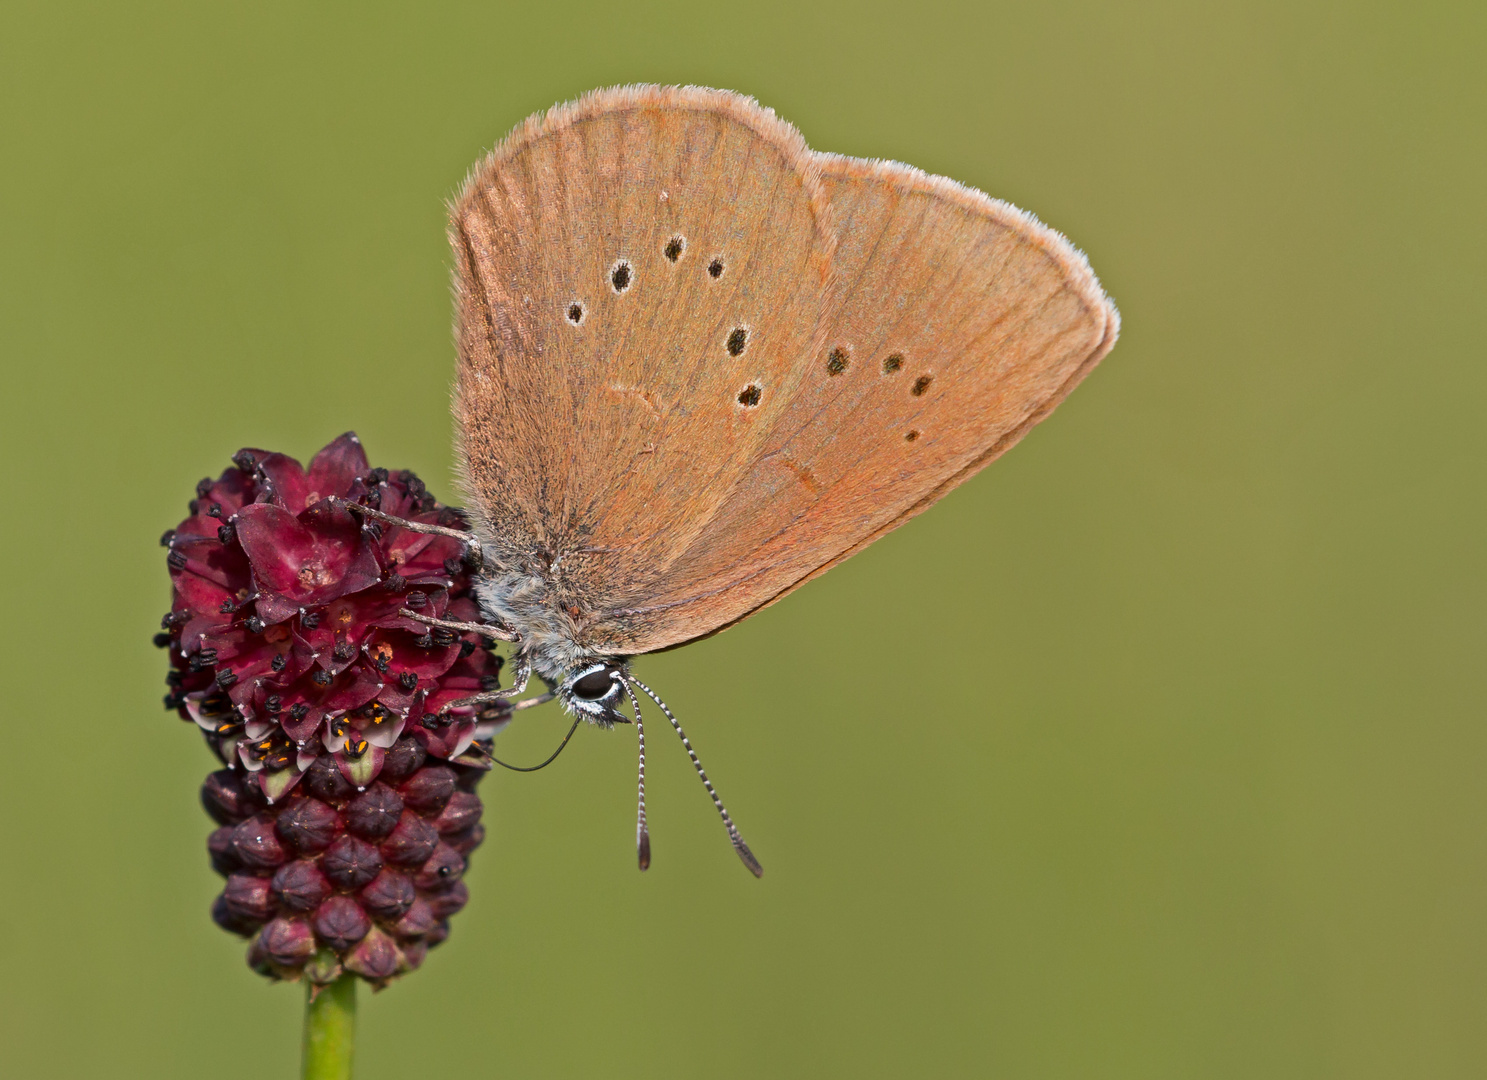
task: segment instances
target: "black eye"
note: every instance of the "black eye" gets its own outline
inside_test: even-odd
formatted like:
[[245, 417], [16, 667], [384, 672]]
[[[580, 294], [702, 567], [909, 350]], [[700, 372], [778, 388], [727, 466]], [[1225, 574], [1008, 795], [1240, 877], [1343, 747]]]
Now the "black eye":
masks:
[[591, 701], [601, 699], [609, 693], [614, 683], [611, 673], [608, 669], [601, 669], [590, 673], [577, 680], [571, 687], [572, 694], [578, 698]]

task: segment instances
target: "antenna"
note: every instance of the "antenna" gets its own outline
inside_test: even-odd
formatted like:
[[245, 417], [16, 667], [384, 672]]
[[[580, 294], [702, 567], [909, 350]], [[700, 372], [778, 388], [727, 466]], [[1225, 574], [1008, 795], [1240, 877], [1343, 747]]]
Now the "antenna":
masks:
[[[763, 869], [744, 841], [715, 790], [684, 731], [671, 711], [655, 692], [633, 675], [626, 674], [626, 688], [636, 706], [637, 728], [639, 724], [638, 701], [629, 689], [630, 682], [638, 687], [657, 704], [675, 729], [725, 825], [735, 850], [744, 864], [756, 878], [762, 877]], [[643, 812], [643, 742], [642, 738], [642, 826], [644, 821]], [[643, 861], [649, 861], [643, 855]]]
[[650, 866], [650, 841], [646, 819], [645, 794], [645, 743], [641, 711], [638, 699], [626, 681], [625, 690], [630, 699], [635, 715], [634, 720], [638, 738], [639, 753], [638, 782], [637, 853], [639, 870], [644, 871]]

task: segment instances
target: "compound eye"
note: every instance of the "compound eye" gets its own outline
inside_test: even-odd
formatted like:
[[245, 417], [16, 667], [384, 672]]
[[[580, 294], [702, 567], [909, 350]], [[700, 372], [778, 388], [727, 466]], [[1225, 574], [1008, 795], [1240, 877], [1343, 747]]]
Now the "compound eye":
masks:
[[599, 669], [584, 676], [573, 683], [571, 691], [574, 697], [584, 700], [593, 701], [601, 699], [609, 693], [614, 685], [614, 680], [610, 669]]

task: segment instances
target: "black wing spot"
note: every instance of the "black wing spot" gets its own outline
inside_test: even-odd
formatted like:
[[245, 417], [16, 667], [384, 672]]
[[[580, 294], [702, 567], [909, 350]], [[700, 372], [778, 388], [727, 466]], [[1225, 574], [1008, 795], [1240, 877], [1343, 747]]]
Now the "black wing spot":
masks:
[[910, 429], [905, 435], [905, 440], [909, 442], [914, 442], [919, 438], [920, 432], [916, 429]]
[[717, 279], [721, 277], [724, 271], [724, 265], [723, 261], [720, 257], [716, 257], [708, 264], [707, 271], [712, 278]]
[[904, 363], [904, 357], [898, 353], [893, 353], [884, 359], [883, 364], [883, 370], [884, 374], [891, 374], [900, 370]]
[[668, 260], [674, 263], [678, 261], [685, 251], [686, 241], [682, 235], [673, 235], [663, 248], [663, 253]]
[[618, 260], [611, 269], [610, 276], [611, 285], [616, 293], [622, 293], [628, 289], [632, 282], [632, 270], [630, 264], [624, 260]]
[[850, 354], [846, 346], [838, 345], [830, 351], [826, 367], [830, 376], [837, 376], [846, 370], [849, 364]]
[[749, 336], [748, 328], [742, 327], [736, 327], [729, 334], [726, 343], [726, 349], [730, 355], [736, 357], [741, 355], [747, 347]]
[[922, 396], [927, 390], [933, 381], [932, 376], [924, 375], [917, 378], [914, 382], [911, 388], [911, 393], [915, 396]]
[[760, 402], [762, 394], [761, 387], [757, 384], [750, 384], [741, 391], [738, 396], [738, 400], [740, 404], [751, 408], [757, 406]]
[[586, 306], [581, 302], [575, 301], [568, 307], [566, 315], [567, 319], [572, 325], [577, 326], [581, 325], [584, 321], [586, 317]]

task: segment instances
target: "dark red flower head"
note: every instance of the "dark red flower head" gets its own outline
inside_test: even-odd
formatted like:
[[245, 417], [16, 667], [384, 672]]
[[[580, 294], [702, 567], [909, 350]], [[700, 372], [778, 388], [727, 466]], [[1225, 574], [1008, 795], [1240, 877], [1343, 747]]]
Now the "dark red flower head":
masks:
[[[307, 470], [289, 456], [245, 448], [218, 480], [201, 480], [187, 519], [165, 537], [175, 598], [160, 641], [171, 649], [168, 705], [205, 729], [220, 755], [251, 773], [271, 802], [289, 793], [321, 750], [332, 753], [348, 782], [363, 789], [378, 775], [386, 752], [406, 730], [434, 757], [456, 759], [466, 752], [483, 722], [474, 707], [449, 705], [494, 683], [500, 664], [476, 635], [431, 628], [401, 612], [466, 621], [478, 620], [463, 545], [456, 539], [382, 525], [355, 514], [347, 504], [366, 506], [416, 522], [462, 527], [462, 512], [439, 505], [413, 473], [370, 468], [358, 438], [349, 432], [318, 452]], [[501, 723], [504, 714], [487, 712], [486, 727]]]
[[416, 523], [462, 527], [461, 512], [439, 505], [413, 473], [370, 469], [357, 436], [347, 433], [319, 452], [307, 470], [288, 456], [245, 448], [218, 480], [201, 480], [186, 520], [164, 536], [175, 599], [156, 643], [171, 650], [166, 705], [200, 727], [224, 766], [202, 786], [203, 804], [220, 826], [208, 841], [212, 864], [228, 880], [212, 911], [220, 926], [251, 938], [249, 963], [269, 976], [327, 982], [350, 970], [379, 985], [412, 968], [449, 933], [448, 921], [469, 895], [460, 879], [484, 832], [475, 787], [490, 763], [478, 745], [509, 720], [510, 710], [452, 704], [496, 684], [501, 662], [478, 636], [431, 627], [404, 613], [478, 622], [466, 552], [459, 540], [372, 521], [349, 507], [364, 506]]

